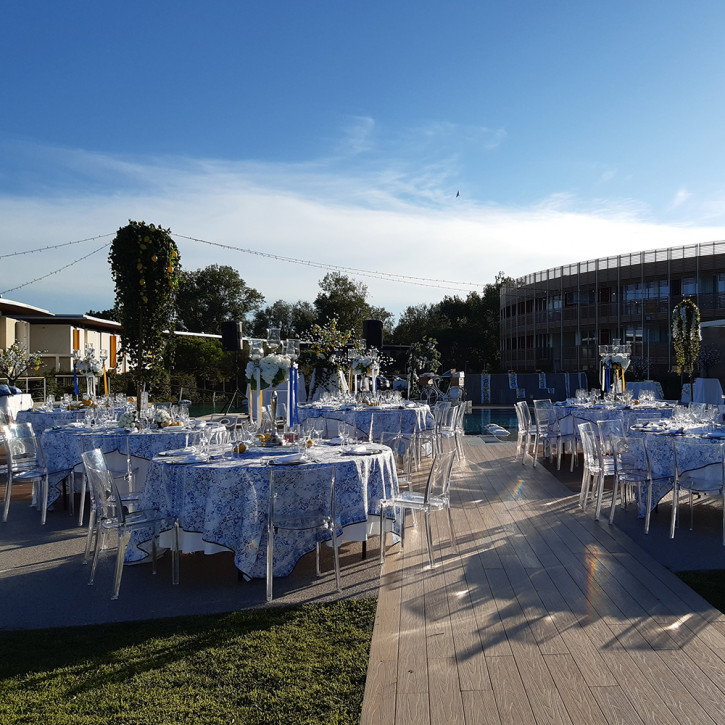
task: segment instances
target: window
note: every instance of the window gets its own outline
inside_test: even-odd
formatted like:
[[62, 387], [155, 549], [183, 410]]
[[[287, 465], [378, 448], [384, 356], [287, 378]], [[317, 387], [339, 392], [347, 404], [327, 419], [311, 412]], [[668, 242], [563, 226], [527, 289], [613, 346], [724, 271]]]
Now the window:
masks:
[[686, 296], [696, 295], [698, 290], [697, 281], [695, 277], [691, 277], [681, 279], [682, 289], [681, 295]]

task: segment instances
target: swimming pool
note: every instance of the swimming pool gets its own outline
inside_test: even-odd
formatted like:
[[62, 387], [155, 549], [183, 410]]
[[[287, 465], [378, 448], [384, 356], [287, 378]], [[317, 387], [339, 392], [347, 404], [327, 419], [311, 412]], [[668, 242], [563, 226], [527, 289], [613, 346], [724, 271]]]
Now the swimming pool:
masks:
[[493, 423], [498, 425], [506, 429], [515, 434], [518, 428], [514, 409], [512, 408], [488, 408], [476, 409], [464, 416], [464, 430], [467, 435], [478, 435], [487, 433], [486, 426]]

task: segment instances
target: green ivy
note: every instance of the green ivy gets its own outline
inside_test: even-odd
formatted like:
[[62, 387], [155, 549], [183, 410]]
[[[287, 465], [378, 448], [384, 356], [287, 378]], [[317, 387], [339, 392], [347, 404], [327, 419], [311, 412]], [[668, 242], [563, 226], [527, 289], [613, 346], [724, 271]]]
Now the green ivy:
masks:
[[116, 293], [115, 302], [122, 327], [121, 338], [121, 353], [128, 363], [139, 394], [144, 385], [152, 386], [159, 381], [164, 371], [163, 356], [167, 340], [163, 330], [171, 328], [180, 276], [180, 255], [168, 229], [129, 220], [129, 224], [119, 230], [111, 246], [109, 256]]

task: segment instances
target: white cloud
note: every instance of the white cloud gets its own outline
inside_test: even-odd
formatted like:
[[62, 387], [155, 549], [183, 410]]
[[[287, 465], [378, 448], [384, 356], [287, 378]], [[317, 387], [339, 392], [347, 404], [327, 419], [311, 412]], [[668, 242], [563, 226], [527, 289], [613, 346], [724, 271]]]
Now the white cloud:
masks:
[[[165, 159], [139, 160], [81, 154], [76, 163], [101, 191], [37, 196], [0, 196], [1, 248], [6, 252], [31, 249], [117, 231], [130, 218], [170, 226], [172, 233], [283, 256], [353, 268], [397, 273], [436, 280], [457, 280], [484, 285], [500, 270], [515, 277], [558, 265], [634, 251], [724, 238], [723, 225], [666, 225], [652, 220], [645, 207], [633, 200], [584, 202], [567, 193], [554, 194], [530, 206], [507, 207], [453, 199], [445, 163], [409, 171], [392, 163], [366, 172], [336, 173], [322, 163], [303, 165], [223, 162], [212, 160]], [[260, 290], [270, 302], [280, 298], [313, 300], [325, 270], [178, 239], [184, 269], [194, 269], [214, 263], [234, 265], [248, 284]], [[80, 312], [112, 305], [113, 287], [104, 251], [66, 271], [6, 296], [60, 312]], [[34, 255], [0, 260], [0, 292], [45, 274], [94, 249], [102, 242], [90, 242]], [[400, 312], [406, 305], [437, 301], [453, 291], [364, 278], [373, 303]]]
[[676, 193], [671, 203], [671, 208], [678, 208], [690, 199], [692, 195], [684, 187], [680, 187]]

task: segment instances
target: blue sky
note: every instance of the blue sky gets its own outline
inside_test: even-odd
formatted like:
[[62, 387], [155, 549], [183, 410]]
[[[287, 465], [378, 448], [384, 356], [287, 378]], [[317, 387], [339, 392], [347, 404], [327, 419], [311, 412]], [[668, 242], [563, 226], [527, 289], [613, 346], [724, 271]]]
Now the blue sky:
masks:
[[[112, 233], [130, 218], [161, 224], [176, 233], [185, 269], [229, 263], [268, 299], [313, 300], [325, 271], [188, 241], [187, 237], [336, 265], [484, 285], [500, 270], [514, 276], [599, 256], [725, 238], [725, 110], [724, 5], [721, 1], [501, 2], [276, 2], [72, 2], [8, 0], [0, 9], [0, 219], [0, 255]], [[111, 306], [113, 289], [104, 250], [43, 281], [25, 284], [93, 251], [112, 237], [51, 251], [0, 259], [1, 294], [62, 313]], [[465, 295], [472, 286], [458, 283], [446, 289], [360, 277], [370, 289], [370, 301], [398, 313], [408, 304], [436, 301], [456, 290]]]

